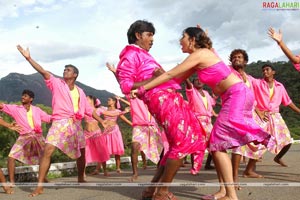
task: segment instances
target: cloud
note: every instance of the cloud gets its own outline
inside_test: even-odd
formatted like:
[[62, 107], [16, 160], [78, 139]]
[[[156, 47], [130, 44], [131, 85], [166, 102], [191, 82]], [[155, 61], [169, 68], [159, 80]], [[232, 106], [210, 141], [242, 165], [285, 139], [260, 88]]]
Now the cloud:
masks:
[[[216, 49], [226, 62], [231, 51], [236, 48], [244, 48], [248, 53], [251, 61], [262, 60], [283, 59], [283, 54], [274, 41], [268, 37], [267, 30], [271, 26], [277, 30], [282, 29], [284, 40], [293, 52], [299, 54], [300, 39], [297, 29], [300, 19], [299, 11], [268, 11], [262, 10], [262, 1], [250, 1], [188, 0], [156, 0], [146, 1], [134, 0], [112, 1], [88, 0], [84, 1], [80, 0], [14, 0], [6, 1], [2, 0], [0, 4], [0, 65], [0, 78], [10, 72], [34, 73], [16, 49], [17, 44], [29, 47], [33, 56], [44, 66], [62, 66], [69, 63], [82, 67], [80, 74], [80, 81], [100, 89], [106, 89], [108, 84], [112, 87], [107, 89], [118, 91], [118, 85], [104, 66], [107, 61], [117, 64], [119, 53], [127, 43], [126, 33], [131, 23], [139, 19], [144, 19], [153, 22], [157, 31], [154, 38], [154, 45], [150, 51], [153, 56], [164, 68], [169, 69], [182, 61], [187, 55], [181, 52], [179, 42], [183, 29], [200, 23], [203, 28], [207, 29]], [[52, 71], [57, 74], [61, 74], [61, 67], [53, 67]]]
[[69, 59], [77, 59], [88, 56], [95, 56], [101, 51], [97, 48], [84, 45], [77, 45], [75, 44], [73, 45], [69, 43], [63, 43], [59, 42], [47, 41], [47, 42], [33, 43], [32, 42], [30, 47], [31, 51], [31, 55], [32, 54], [41, 61], [44, 62], [50, 62]]
[[[299, 11], [275, 11], [277, 10], [266, 11], [262, 10], [262, 1], [223, 1], [213, 0], [209, 1], [201, 0], [195, 1], [191, 0], [183, 1], [162, 1], [156, 0], [154, 1], [145, 1], [144, 6], [150, 8], [146, 11], [152, 13], [154, 17], [163, 18], [164, 25], [171, 29], [183, 30], [186, 26], [194, 26], [199, 23], [204, 29], [208, 28], [209, 34], [213, 39], [213, 40], [219, 47], [219, 49], [225, 48], [230, 49], [239, 47], [249, 50], [261, 47], [269, 46], [271, 42], [267, 39], [267, 29], [271, 26], [278, 28], [286, 28], [285, 32], [287, 40], [300, 40], [298, 34], [295, 30], [300, 19]], [[156, 15], [155, 13], [160, 13]]]

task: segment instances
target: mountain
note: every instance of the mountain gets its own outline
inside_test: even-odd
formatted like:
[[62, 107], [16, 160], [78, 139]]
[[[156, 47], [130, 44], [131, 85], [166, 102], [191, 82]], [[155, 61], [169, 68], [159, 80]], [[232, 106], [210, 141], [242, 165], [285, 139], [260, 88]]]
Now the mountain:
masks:
[[[46, 86], [43, 78], [39, 73], [35, 73], [30, 75], [26, 75], [17, 73], [11, 73], [1, 79], [0, 80], [0, 101], [15, 102], [20, 101], [22, 92], [25, 88], [31, 90], [35, 93], [35, 98], [33, 104], [43, 104], [47, 106], [51, 106], [52, 97], [50, 91]], [[79, 82], [75, 84], [82, 88], [87, 95], [91, 95], [95, 96], [100, 99], [102, 103], [105, 103], [109, 97], [114, 96], [114, 94], [109, 92], [105, 90], [98, 90], [88, 86]]]

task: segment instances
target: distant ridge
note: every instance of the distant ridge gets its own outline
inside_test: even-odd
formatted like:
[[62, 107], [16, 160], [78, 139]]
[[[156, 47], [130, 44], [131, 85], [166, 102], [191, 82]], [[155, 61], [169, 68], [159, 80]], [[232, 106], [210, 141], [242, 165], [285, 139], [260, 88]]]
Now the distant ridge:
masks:
[[[46, 86], [43, 78], [39, 73], [35, 73], [30, 75], [26, 75], [17, 73], [11, 73], [6, 76], [0, 79], [0, 101], [15, 102], [20, 101], [22, 91], [25, 89], [31, 89], [35, 94], [35, 98], [33, 104], [43, 104], [47, 106], [51, 106], [52, 99], [51, 94], [49, 90]], [[86, 85], [76, 81], [76, 85], [82, 88], [87, 95], [93, 95], [99, 98], [102, 103], [106, 104], [107, 98], [113, 96], [114, 94], [109, 92], [105, 90], [98, 90]]]

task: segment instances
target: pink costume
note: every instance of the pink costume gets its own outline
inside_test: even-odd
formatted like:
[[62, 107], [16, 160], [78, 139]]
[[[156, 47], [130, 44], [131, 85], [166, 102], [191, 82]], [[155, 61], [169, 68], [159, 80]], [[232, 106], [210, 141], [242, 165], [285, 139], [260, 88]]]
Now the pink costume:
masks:
[[216, 102], [215, 101], [210, 95], [207, 91], [203, 90], [203, 92], [207, 100], [208, 105], [207, 108], [205, 106], [200, 93], [198, 90], [193, 87], [192, 89], [186, 89], [186, 93], [189, 104], [191, 108], [195, 113], [196, 116], [202, 125], [202, 126], [205, 130], [206, 134], [206, 139], [208, 140], [210, 135], [211, 129], [212, 131], [212, 126], [211, 119], [213, 111], [213, 106], [214, 106]]
[[[300, 64], [299, 63], [297, 64], [298, 63], [293, 63], [294, 66], [297, 71], [300, 71]], [[300, 57], [300, 55], [299, 55], [295, 57]]]
[[[206, 145], [204, 132], [196, 117], [182, 97], [176, 90], [181, 88], [179, 84], [173, 79], [146, 92], [143, 100], [148, 107], [149, 110], [159, 124], [164, 128], [169, 144], [169, 151], [164, 156], [160, 163], [161, 165], [165, 165], [168, 158], [173, 159], [180, 159], [189, 154], [197, 152], [202, 152], [202, 156], [198, 158], [202, 162]], [[127, 45], [120, 54], [120, 61], [117, 68], [117, 76], [121, 89], [124, 94], [129, 94], [134, 82], [139, 82], [151, 78], [155, 69], [161, 67], [147, 51], [135, 45]]]
[[158, 164], [160, 157], [160, 153], [162, 149], [164, 143], [164, 148], [168, 148], [168, 142], [161, 139], [166, 138], [161, 135], [165, 133], [159, 130], [159, 128], [153, 116], [151, 115], [143, 101], [137, 98], [133, 99], [129, 98], [131, 110], [131, 115], [133, 127], [132, 136], [132, 142], [138, 142], [140, 145], [140, 151], [143, 151], [148, 159], [150, 159], [153, 163]]
[[267, 122], [261, 122], [262, 126], [264, 126], [266, 131], [272, 136], [270, 140], [270, 145], [268, 145], [268, 149], [271, 153], [278, 154], [283, 147], [291, 143], [291, 138], [290, 133], [280, 113], [279, 112], [279, 108], [282, 103], [285, 107], [293, 102], [292, 101], [286, 91], [283, 85], [275, 80], [274, 81], [274, 92], [272, 97], [270, 100], [270, 95], [269, 86], [267, 82], [263, 79], [257, 79], [253, 85], [254, 90], [257, 102], [257, 109], [268, 113], [269, 121]]
[[[260, 144], [254, 145], [256, 144], [251, 143], [250, 146], [246, 145], [234, 148], [233, 150], [232, 148], [232, 153], [237, 154], [253, 159], [257, 160], [261, 158], [262, 158], [263, 154], [267, 151], [267, 149], [264, 145]], [[253, 88], [253, 84], [256, 80], [255, 78], [250, 75], [246, 74], [246, 78], [249, 85], [246, 82], [246, 85], [250, 88], [254, 95], [255, 96]], [[257, 114], [254, 109], [257, 103], [256, 104], [256, 100], [255, 99], [253, 110], [253, 115], [254, 119], [262, 129], [264, 127], [262, 126], [261, 125], [261, 120]], [[240, 73], [235, 70], [231, 67], [232, 72], [242, 80], [243, 80], [243, 78]], [[252, 150], [255, 149], [255, 151]]]
[[[105, 129], [103, 133], [105, 138], [108, 151], [110, 155], [123, 155], [124, 153], [124, 147], [123, 140], [121, 132], [117, 123], [114, 126], [107, 129]], [[104, 119], [107, 120], [115, 122], [117, 122], [118, 116], [118, 115], [113, 117], [105, 115], [104, 114]], [[106, 112], [110, 112], [112, 114], [121, 114], [122, 111], [117, 109], [113, 110], [106, 110]], [[99, 114], [101, 114], [101, 110], [96, 112]]]
[[41, 156], [44, 149], [45, 144], [45, 140], [42, 134], [42, 129], [41, 125], [42, 121], [49, 123], [51, 116], [46, 113], [39, 108], [35, 106], [31, 105], [33, 122], [35, 127], [32, 129], [28, 122], [27, 115], [27, 110], [21, 105], [13, 105], [3, 104], [3, 108], [2, 111], [8, 114], [14, 118], [18, 125], [22, 127], [20, 134], [16, 142], [13, 146], [8, 156], [16, 159], [23, 163], [28, 164], [38, 164]]
[[[193, 111], [204, 129], [206, 134], [206, 141], [209, 141], [210, 134], [213, 127], [211, 120], [212, 115], [213, 111], [213, 107], [215, 104], [215, 100], [211, 97], [207, 91], [203, 90], [202, 90], [207, 100], [207, 107], [205, 106], [204, 101], [203, 101], [201, 96], [202, 96], [200, 92], [192, 86], [192, 88], [190, 89], [186, 89], [186, 95], [190, 106]], [[202, 165], [202, 163], [198, 163], [194, 162], [194, 165], [192, 170], [191, 171], [192, 174], [196, 174], [200, 169]]]
[[[91, 132], [86, 131], [88, 130], [84, 130], [85, 139], [86, 143], [85, 154], [86, 163], [99, 162], [105, 162], [110, 159], [110, 155], [107, 148], [105, 136], [102, 133], [100, 127], [98, 130]], [[94, 119], [94, 118], [87, 115], [86, 114], [84, 119], [86, 123], [98, 123], [98, 121]]]
[[83, 132], [81, 125], [81, 121], [85, 114], [91, 117], [93, 110], [90, 106], [89, 108], [87, 103], [86, 96], [82, 89], [75, 85], [78, 90], [79, 94], [79, 108], [78, 112], [74, 113], [73, 103], [69, 87], [63, 79], [57, 78], [52, 75], [49, 80], [45, 80], [46, 85], [52, 93], [52, 106], [53, 112], [52, 116], [53, 120], [51, 128], [49, 130], [46, 140], [46, 142], [55, 146], [65, 153], [68, 156], [73, 159], [79, 158], [81, 156], [80, 149], [85, 148], [85, 140]]
[[[262, 142], [267, 143], [269, 135], [260, 128], [254, 120], [252, 115], [254, 99], [253, 92], [242, 82], [233, 85], [221, 94], [222, 103], [222, 107], [219, 113], [210, 136], [209, 147], [210, 151], [220, 151], [233, 148], [244, 145], [253, 141]], [[232, 73], [229, 67], [221, 61], [213, 65], [197, 71], [199, 79], [202, 83], [206, 84], [212, 88], [215, 88], [218, 84]]]

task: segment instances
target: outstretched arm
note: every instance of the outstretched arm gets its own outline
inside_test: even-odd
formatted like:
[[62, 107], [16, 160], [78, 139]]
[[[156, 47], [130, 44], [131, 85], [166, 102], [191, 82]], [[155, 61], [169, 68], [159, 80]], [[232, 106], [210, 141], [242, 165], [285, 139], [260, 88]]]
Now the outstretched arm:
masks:
[[22, 132], [22, 128], [16, 123], [8, 123], [1, 118], [0, 119], [0, 125], [10, 129], [14, 131], [20, 132], [21, 130]]
[[300, 114], [300, 109], [293, 103], [292, 103], [288, 105], [291, 109], [299, 114]]
[[121, 101], [129, 106], [130, 106], [130, 102], [118, 96], [115, 96], [117, 100], [118, 99], [120, 101]]
[[24, 57], [32, 66], [35, 70], [41, 74], [44, 78], [46, 80], [50, 79], [51, 73], [47, 71], [42, 68], [42, 66], [41, 66], [31, 58], [29, 50], [29, 49], [28, 47], [25, 51], [20, 45], [17, 45], [17, 48], [19, 51]]
[[282, 37], [282, 33], [280, 29], [278, 33], [271, 27], [270, 27], [268, 31], [268, 35], [274, 40], [275, 40], [280, 47], [284, 53], [292, 63], [299, 64], [300, 62], [300, 57], [295, 56], [292, 52], [286, 45], [283, 41]]
[[132, 126], [132, 122], [125, 117], [124, 115], [120, 115], [120, 118], [125, 122], [131, 126]]

